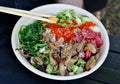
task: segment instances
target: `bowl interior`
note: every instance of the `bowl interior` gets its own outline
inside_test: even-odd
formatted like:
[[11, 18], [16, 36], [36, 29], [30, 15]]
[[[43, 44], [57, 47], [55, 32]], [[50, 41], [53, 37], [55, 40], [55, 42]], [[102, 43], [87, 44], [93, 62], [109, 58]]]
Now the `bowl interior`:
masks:
[[90, 74], [99, 68], [103, 63], [107, 56], [109, 48], [109, 39], [106, 31], [104, 27], [100, 21], [93, 15], [85, 10], [74, 6], [63, 4], [48, 4], [50, 5], [46, 5], [38, 7], [30, 11], [38, 12], [42, 13], [55, 15], [59, 12], [63, 11], [67, 9], [73, 9], [76, 13], [77, 14], [79, 15], [80, 14], [89, 16], [91, 20], [92, 19], [101, 29], [102, 34], [102, 38], [104, 42], [103, 47], [101, 49], [101, 56], [96, 65], [96, 66], [89, 71], [86, 71], [80, 74], [72, 76], [60, 76], [50, 75], [40, 71], [36, 69], [28, 63], [28, 62], [20, 53], [20, 52], [15, 50], [19, 45], [18, 34], [19, 30], [22, 25], [26, 25], [32, 23], [34, 20], [35, 22], [35, 20], [28, 18], [23, 17], [21, 18], [20, 19], [16, 24], [13, 30], [11, 40], [13, 50], [16, 56], [21, 63], [27, 68], [34, 73], [40, 76], [42, 76], [46, 78], [58, 80], [70, 80], [80, 78], [86, 76]]

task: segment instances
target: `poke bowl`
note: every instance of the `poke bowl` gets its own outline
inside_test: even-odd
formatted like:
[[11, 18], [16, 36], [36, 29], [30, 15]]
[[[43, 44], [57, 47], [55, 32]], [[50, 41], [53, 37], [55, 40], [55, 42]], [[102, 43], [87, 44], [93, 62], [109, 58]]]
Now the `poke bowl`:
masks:
[[58, 18], [58, 22], [56, 23], [49, 23], [28, 18], [22, 17], [19, 19], [14, 28], [12, 32], [11, 41], [13, 50], [18, 60], [28, 69], [34, 73], [40, 76], [51, 79], [58, 80], [69, 80], [81, 78], [90, 74], [97, 70], [103, 63], [105, 60], [107, 56], [109, 49], [109, 40], [108, 35], [105, 28], [101, 22], [93, 15], [87, 11], [81, 8], [76, 7], [71, 5], [61, 4], [50, 4], [48, 5], [44, 5], [33, 9], [30, 11], [41, 13], [54, 15]]

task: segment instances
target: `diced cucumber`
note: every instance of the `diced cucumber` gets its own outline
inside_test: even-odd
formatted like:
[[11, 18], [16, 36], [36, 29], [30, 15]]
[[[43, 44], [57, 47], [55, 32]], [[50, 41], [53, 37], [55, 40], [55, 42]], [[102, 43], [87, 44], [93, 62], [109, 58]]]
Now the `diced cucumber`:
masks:
[[76, 65], [80, 67], [84, 67], [86, 63], [83, 59], [79, 59], [76, 64]]
[[72, 17], [71, 12], [70, 14], [70, 10], [66, 10], [65, 12], [67, 17], [69, 17], [70, 20]]
[[75, 18], [78, 24], [81, 24], [82, 23], [80, 18], [77, 16], [75, 16]]
[[83, 68], [84, 67], [79, 67], [76, 72], [76, 74], [82, 73], [84, 71]]
[[61, 19], [60, 18], [59, 22], [63, 22], [65, 20]]
[[69, 75], [71, 76], [75, 75], [74, 72], [70, 72]]
[[47, 73], [50, 74], [53, 72], [54, 68], [55, 67], [51, 64], [48, 64], [46, 70]]
[[72, 20], [67, 20], [69, 24], [72, 24], [73, 23]]
[[86, 17], [81, 17], [82, 21], [82, 23], [84, 23], [88, 21], [92, 21], [91, 20], [90, 18], [85, 16]]
[[65, 27], [68, 25], [65, 23], [64, 23], [60, 26]]
[[71, 66], [71, 71], [75, 73], [77, 72], [78, 66], [74, 65]]
[[57, 16], [58, 18], [62, 18], [63, 15], [61, 11]]
[[93, 27], [89, 27], [95, 32], [100, 32], [101, 31], [99, 27], [97, 26]]

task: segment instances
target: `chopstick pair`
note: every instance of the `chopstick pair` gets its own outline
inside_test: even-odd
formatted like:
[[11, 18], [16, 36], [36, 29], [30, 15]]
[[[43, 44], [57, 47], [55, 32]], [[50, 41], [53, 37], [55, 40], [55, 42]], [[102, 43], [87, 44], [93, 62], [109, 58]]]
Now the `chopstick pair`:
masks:
[[[53, 16], [53, 15], [41, 14], [41, 13], [31, 12], [31, 11], [21, 10], [22, 9], [8, 8], [8, 7], [2, 7], [2, 6], [0, 6], [0, 12], [8, 13], [9, 14], [17, 15], [17, 16], [24, 16], [24, 17], [28, 17], [28, 18], [37, 19], [37, 20], [45, 21], [45, 22], [49, 22], [49, 23], [56, 23], [58, 19], [56, 18], [56, 16]], [[47, 17], [47, 18], [43, 18], [43, 17]], [[48, 19], [47, 19], [48, 18]]]

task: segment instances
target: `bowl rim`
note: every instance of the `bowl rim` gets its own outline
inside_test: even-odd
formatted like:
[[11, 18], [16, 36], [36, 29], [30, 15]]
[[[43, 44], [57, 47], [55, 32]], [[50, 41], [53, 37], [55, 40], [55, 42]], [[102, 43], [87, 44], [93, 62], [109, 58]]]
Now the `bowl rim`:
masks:
[[48, 4], [46, 5], [39, 6], [37, 7], [32, 9], [31, 11], [34, 11], [40, 8], [48, 7], [63, 6], [72, 7], [76, 9], [80, 9], [80, 10], [84, 11], [93, 17], [98, 21], [96, 22], [100, 22], [99, 23], [104, 29], [105, 30], [103, 30], [106, 37], [107, 45], [105, 45], [106, 51], [104, 54], [104, 58], [101, 59], [101, 62], [100, 62], [96, 64], [98, 66], [94, 66], [90, 71], [86, 71], [82, 73], [76, 75], [70, 76], [63, 76], [51, 75], [44, 72], [40, 71], [36, 69], [30, 64], [28, 62], [26, 63], [22, 56], [15, 50], [16, 48], [15, 49], [16, 45], [15, 47], [15, 41], [14, 40], [16, 35], [15, 34], [15, 29], [19, 24], [22, 20], [24, 18], [22, 17], [20, 18], [15, 25], [12, 32], [11, 37], [11, 42], [12, 48], [15, 54], [15, 55], [22, 65], [24, 66], [29, 70], [34, 73], [38, 75], [49, 79], [60, 80], [71, 80], [81, 78], [86, 76], [89, 75], [95, 71], [102, 65], [106, 58], [109, 50], [109, 44], [110, 46], [109, 42], [109, 38], [106, 30], [105, 29], [105, 27], [103, 25], [94, 15], [87, 11], [81, 8], [76, 7], [76, 6], [65, 4]]

